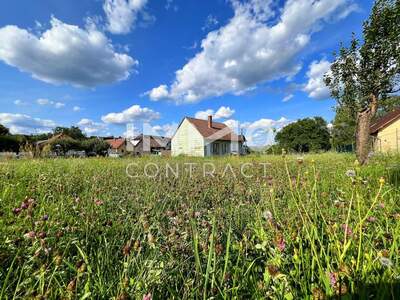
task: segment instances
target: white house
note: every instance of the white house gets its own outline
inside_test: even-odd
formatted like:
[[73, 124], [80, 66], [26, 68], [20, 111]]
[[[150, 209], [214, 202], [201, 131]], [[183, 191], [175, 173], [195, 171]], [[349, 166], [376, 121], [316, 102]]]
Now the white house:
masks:
[[203, 157], [208, 156], [235, 154], [239, 155], [244, 154], [246, 150], [244, 145], [245, 141], [245, 136], [234, 134], [233, 130], [223, 123], [213, 122], [212, 116], [208, 116], [208, 120], [204, 120], [187, 117], [184, 118], [181, 122], [172, 138], [171, 145], [171, 152], [172, 156], [182, 155]]

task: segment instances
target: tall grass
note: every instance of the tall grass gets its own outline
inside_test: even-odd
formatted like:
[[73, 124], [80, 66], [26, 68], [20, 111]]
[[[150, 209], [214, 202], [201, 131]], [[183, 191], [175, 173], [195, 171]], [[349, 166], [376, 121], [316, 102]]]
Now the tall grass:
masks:
[[[399, 157], [376, 157], [365, 168], [354, 164], [354, 156], [329, 153], [301, 158], [274, 156], [215, 158], [206, 160], [183, 158], [96, 159], [72, 160], [67, 159], [10, 161], [0, 164], [0, 299], [28, 298], [139, 299], [151, 297], [155, 299], [258, 299], [263, 298], [286, 299], [324, 299], [329, 297], [391, 299], [400, 298], [400, 251], [400, 188], [397, 179]], [[154, 178], [145, 177], [143, 168], [148, 162], [160, 165], [160, 174]], [[216, 165], [216, 175], [204, 177], [200, 163], [211, 162]], [[166, 176], [166, 162], [181, 169], [180, 177]], [[125, 172], [127, 164], [135, 162], [135, 178], [128, 177]], [[184, 170], [187, 162], [198, 163], [191, 177]], [[245, 176], [240, 176], [240, 165], [244, 163], [254, 164], [246, 168]], [[229, 163], [236, 174], [226, 171]]]

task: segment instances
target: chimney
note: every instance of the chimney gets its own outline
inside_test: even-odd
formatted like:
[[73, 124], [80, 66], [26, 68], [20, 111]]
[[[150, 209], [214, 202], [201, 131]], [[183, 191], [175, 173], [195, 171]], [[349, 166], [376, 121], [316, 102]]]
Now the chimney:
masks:
[[208, 128], [212, 128], [212, 117], [210, 114], [208, 117]]

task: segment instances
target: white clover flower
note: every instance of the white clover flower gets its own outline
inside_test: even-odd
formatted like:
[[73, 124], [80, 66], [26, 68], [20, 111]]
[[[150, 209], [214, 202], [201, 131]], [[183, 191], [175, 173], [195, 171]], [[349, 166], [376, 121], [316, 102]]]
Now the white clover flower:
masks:
[[391, 267], [393, 266], [393, 262], [389, 259], [385, 257], [380, 257], [379, 259], [381, 264], [386, 267]]
[[273, 220], [273, 216], [271, 212], [268, 210], [263, 213], [263, 217], [268, 221], [269, 221]]

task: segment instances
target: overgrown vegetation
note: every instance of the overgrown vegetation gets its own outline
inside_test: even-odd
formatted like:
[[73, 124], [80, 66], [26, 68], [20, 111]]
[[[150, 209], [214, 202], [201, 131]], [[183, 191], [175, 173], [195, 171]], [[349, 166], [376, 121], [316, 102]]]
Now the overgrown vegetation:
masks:
[[[394, 163], [399, 157], [374, 157], [368, 166], [357, 166], [354, 155], [322, 154], [302, 158], [273, 156], [219, 158], [206, 160], [181, 158], [174, 159], [150, 158], [112, 160], [108, 159], [7, 161], [0, 165], [0, 298], [140, 299], [149, 294], [155, 299], [231, 299], [295, 299], [306, 298], [321, 299], [341, 295], [363, 299], [399, 299], [400, 253], [399, 170]], [[144, 166], [149, 163], [160, 165], [159, 175], [153, 178], [143, 177]], [[202, 166], [206, 161], [216, 164], [215, 176], [204, 176]], [[180, 176], [176, 179], [170, 169], [167, 177], [166, 162], [174, 169], [177, 163]], [[196, 163], [191, 178], [185, 163]], [[126, 167], [132, 162], [137, 163], [129, 169], [132, 177], [125, 175]], [[245, 177], [240, 175], [240, 163], [250, 163], [243, 169]], [[146, 173], [154, 176], [156, 169], [152, 164]], [[227, 167], [229, 163], [235, 175]]]

